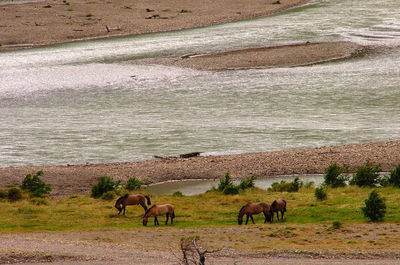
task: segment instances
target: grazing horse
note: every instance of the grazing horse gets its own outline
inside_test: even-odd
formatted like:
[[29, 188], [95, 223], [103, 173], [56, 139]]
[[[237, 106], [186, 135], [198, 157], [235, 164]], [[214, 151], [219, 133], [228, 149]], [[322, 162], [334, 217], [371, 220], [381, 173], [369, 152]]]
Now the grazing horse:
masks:
[[[125, 210], [127, 205], [136, 205], [140, 204], [144, 209], [146, 212], [147, 208], [146, 203], [145, 203], [147, 198], [147, 204], [151, 206], [151, 202], [149, 196], [140, 194], [135, 195], [131, 195], [127, 194], [123, 196], [122, 196], [116, 201], [115, 206], [119, 211], [118, 215], [120, 214], [123, 209], [123, 215], [125, 215]], [[122, 208], [121, 206], [122, 204]]]
[[248, 223], [249, 217], [250, 217], [253, 223], [254, 224], [255, 224], [254, 220], [252, 216], [254, 214], [258, 214], [262, 212], [264, 213], [265, 219], [264, 223], [266, 223], [267, 219], [271, 224], [272, 220], [272, 214], [271, 208], [269, 204], [265, 202], [261, 202], [259, 203], [249, 203], [242, 207], [239, 212], [238, 219], [238, 224], [241, 225], [243, 221], [243, 217], [246, 213], [247, 217], [246, 220], [246, 224]]
[[146, 226], [148, 221], [148, 219], [150, 216], [154, 216], [154, 220], [155, 226], [160, 224], [159, 223], [157, 217], [157, 216], [166, 214], [166, 220], [165, 224], [168, 224], [168, 220], [170, 216], [171, 222], [171, 224], [173, 224], [173, 220], [175, 216], [174, 211], [174, 206], [170, 204], [165, 204], [163, 205], [154, 205], [147, 210], [143, 218], [143, 226]]
[[283, 220], [284, 212], [286, 212], [286, 200], [284, 199], [277, 199], [276, 201], [275, 199], [271, 205], [272, 219], [273, 220], [274, 213], [276, 212], [277, 218], [279, 222], [279, 212], [281, 212], [281, 220]]

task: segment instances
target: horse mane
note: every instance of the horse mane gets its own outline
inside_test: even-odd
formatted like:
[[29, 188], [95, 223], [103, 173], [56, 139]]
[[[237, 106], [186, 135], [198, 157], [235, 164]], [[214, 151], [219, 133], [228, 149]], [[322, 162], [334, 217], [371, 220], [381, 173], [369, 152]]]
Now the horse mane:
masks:
[[271, 208], [275, 208], [275, 207], [277, 203], [275, 199], [271, 205]]
[[[239, 212], [239, 217], [241, 215], [242, 211], [247, 205], [247, 204], [243, 206], [242, 206]], [[242, 216], [244, 215], [243, 213]]]
[[150, 197], [148, 195], [144, 195], [144, 196], [147, 200], [147, 204], [150, 205], [151, 205]]
[[149, 208], [145, 211], [144, 218], [152, 208], [156, 206], [155, 204]]

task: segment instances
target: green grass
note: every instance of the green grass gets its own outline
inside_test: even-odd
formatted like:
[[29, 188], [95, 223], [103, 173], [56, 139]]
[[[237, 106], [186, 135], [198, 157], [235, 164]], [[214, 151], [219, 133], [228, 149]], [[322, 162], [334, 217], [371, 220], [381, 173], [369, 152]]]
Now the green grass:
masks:
[[[324, 201], [317, 201], [314, 195], [314, 189], [303, 188], [294, 193], [265, 191], [255, 188], [250, 189], [237, 195], [223, 195], [218, 192], [209, 192], [201, 195], [180, 197], [174, 196], [152, 196], [152, 202], [159, 204], [170, 203], [174, 205], [176, 217], [174, 221], [174, 227], [196, 227], [237, 225], [237, 217], [239, 209], [248, 202], [265, 201], [271, 203], [275, 199], [284, 197], [287, 201], [287, 211], [283, 224], [316, 224], [320, 223], [329, 224], [338, 220], [341, 224], [352, 223], [368, 223], [362, 212], [361, 208], [372, 189], [349, 186], [343, 188], [327, 189], [328, 199]], [[0, 200], [0, 232], [58, 231], [83, 231], [105, 229], [113, 229], [136, 228], [142, 227], [142, 217], [145, 211], [139, 206], [128, 206], [126, 216], [117, 215], [117, 211], [114, 207], [114, 201], [106, 201], [85, 196], [73, 196], [59, 200], [49, 199], [49, 205], [35, 205], [27, 199], [12, 203], [5, 200]], [[378, 188], [379, 194], [386, 198], [387, 212], [383, 222], [398, 223], [400, 219], [400, 190], [395, 188]], [[254, 217], [255, 222], [259, 224], [264, 223], [264, 218], [261, 214]], [[165, 217], [158, 218], [162, 227]], [[154, 225], [152, 216], [149, 221], [149, 225]], [[273, 220], [277, 223], [276, 216]]]

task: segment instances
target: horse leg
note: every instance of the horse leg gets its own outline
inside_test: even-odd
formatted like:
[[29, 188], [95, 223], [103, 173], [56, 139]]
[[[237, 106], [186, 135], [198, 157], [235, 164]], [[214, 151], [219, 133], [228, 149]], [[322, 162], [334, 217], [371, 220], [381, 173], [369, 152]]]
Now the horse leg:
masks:
[[277, 216], [277, 220], [279, 221], [280, 220], [279, 217], [279, 211], [276, 212]]
[[249, 216], [250, 215], [246, 214], [247, 218], [246, 219], [246, 226], [248, 224]]
[[144, 209], [146, 212], [147, 210], [147, 206], [144, 204], [146, 203], [141, 201], [140, 204]]
[[265, 220], [264, 223], [268, 222], [267, 221], [267, 216], [266, 212], [262, 212], [264, 213]]
[[283, 221], [284, 211], [285, 210], [282, 210], [281, 213], [281, 218]]
[[126, 206], [123, 206], [123, 215], [125, 215]]
[[167, 213], [166, 216], [166, 221], [165, 223], [167, 226], [169, 218], [169, 213]]
[[158, 225], [159, 225], [158, 219], [156, 215], [154, 218], [155, 226]]
[[250, 215], [251, 219], [253, 224], [255, 224], [254, 220], [252, 215]]

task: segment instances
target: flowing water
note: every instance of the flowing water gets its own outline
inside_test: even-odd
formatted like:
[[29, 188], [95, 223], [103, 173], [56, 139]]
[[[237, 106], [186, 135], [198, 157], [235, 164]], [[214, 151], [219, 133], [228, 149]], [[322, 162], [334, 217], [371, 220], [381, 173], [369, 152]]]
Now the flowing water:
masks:
[[[0, 53], [0, 166], [73, 164], [121, 161], [134, 161], [151, 159], [153, 155], [175, 155], [199, 150], [206, 154], [227, 154], [277, 150], [289, 148], [306, 147], [400, 139], [400, 0], [315, 0], [300, 8], [264, 18], [197, 29], [124, 38], [76, 43], [42, 48]], [[355, 59], [305, 67], [211, 72], [152, 65], [138, 65], [126, 62], [134, 59], [199, 52], [205, 52], [309, 41], [331, 41], [346, 40], [378, 47], [379, 52]]]

